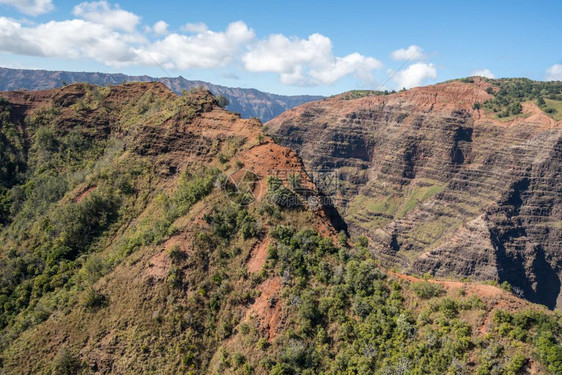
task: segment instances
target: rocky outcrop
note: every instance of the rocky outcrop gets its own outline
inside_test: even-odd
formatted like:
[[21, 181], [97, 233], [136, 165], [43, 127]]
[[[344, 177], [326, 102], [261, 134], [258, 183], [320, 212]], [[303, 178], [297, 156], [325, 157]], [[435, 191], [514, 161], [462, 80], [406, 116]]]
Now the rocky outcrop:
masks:
[[384, 96], [370, 96], [346, 101], [345, 95], [303, 105], [288, 111], [267, 123], [271, 133], [284, 145], [294, 148], [302, 157], [309, 172], [320, 170], [338, 175], [338, 186], [329, 191], [354, 234], [367, 234], [372, 248], [384, 263], [419, 274], [427, 272], [441, 276], [470, 277], [481, 280], [507, 281], [529, 300], [553, 307], [562, 305], [560, 294], [560, 277], [562, 273], [562, 194], [560, 182], [562, 166], [562, 124], [549, 117], [532, 103], [524, 103], [522, 115], [502, 121], [473, 106], [490, 98], [486, 90], [490, 83], [477, 79], [474, 83], [451, 82]]
[[292, 96], [277, 95], [260, 91], [255, 89], [226, 87], [196, 80], [188, 80], [182, 77], [164, 77], [158, 78], [146, 76], [131, 76], [123, 74], [113, 74], [82, 72], [53, 71], [0, 68], [0, 91], [17, 90], [44, 90], [62, 86], [66, 83], [75, 83], [82, 82], [105, 86], [106, 85], [118, 85], [124, 82], [151, 82], [155, 81], [163, 83], [176, 93], [202, 86], [216, 95], [223, 95], [228, 98], [230, 103], [227, 108], [232, 111], [240, 113], [242, 117], [247, 118], [257, 117], [262, 121], [266, 121], [295, 106], [314, 100], [322, 99], [321, 96], [298, 95]]

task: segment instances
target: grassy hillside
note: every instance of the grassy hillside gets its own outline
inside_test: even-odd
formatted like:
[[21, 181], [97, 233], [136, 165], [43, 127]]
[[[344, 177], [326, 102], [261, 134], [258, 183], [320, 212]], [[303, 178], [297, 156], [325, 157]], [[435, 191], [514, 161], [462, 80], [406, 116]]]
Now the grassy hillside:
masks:
[[[383, 270], [369, 250], [366, 237], [350, 238], [334, 229], [325, 210], [312, 203], [318, 196], [294, 151], [279, 146], [262, 133], [258, 121], [244, 120], [220, 108], [208, 91], [194, 91], [178, 97], [159, 84], [130, 84], [105, 88], [79, 84], [26, 97], [7, 97], [1, 103], [1, 147], [0, 309], [0, 372], [8, 374], [172, 373], [281, 374], [343, 373], [480, 374], [561, 373], [562, 369], [562, 322], [558, 314], [524, 301], [497, 287], [472, 283], [415, 279]], [[415, 190], [395, 208], [402, 215], [438, 190], [439, 186]]]

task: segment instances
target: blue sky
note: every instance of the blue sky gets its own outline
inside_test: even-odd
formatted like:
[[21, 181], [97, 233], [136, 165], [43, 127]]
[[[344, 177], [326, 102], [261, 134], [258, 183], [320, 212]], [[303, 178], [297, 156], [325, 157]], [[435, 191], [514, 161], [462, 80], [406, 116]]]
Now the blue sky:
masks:
[[265, 1], [159, 2], [123, 1], [75, 2], [51, 0], [0, 0], [0, 66], [60, 70], [116, 72], [164, 76], [159, 64], [171, 75], [203, 80], [228, 86], [251, 87], [282, 94], [317, 94], [328, 95], [356, 88], [384, 88], [395, 89], [433, 83], [478, 73], [498, 77], [526, 77], [538, 80], [562, 80], [562, 2], [556, 1], [387, 1]]

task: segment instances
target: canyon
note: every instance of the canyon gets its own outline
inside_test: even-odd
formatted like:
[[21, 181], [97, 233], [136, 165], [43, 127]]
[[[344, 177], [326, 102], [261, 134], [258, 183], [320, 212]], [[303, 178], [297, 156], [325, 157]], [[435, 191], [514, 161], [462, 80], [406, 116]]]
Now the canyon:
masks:
[[531, 101], [523, 103], [523, 113], [502, 119], [480, 105], [492, 99], [498, 89], [493, 80], [475, 78], [469, 82], [458, 80], [387, 95], [367, 95], [356, 99], [345, 94], [299, 106], [286, 112], [267, 123], [268, 132], [283, 145], [293, 148], [303, 159], [307, 171], [326, 171], [337, 175], [339, 183], [327, 192], [344, 217], [352, 233], [367, 235], [372, 249], [386, 266], [420, 275], [427, 273], [437, 276], [508, 282], [521, 296], [553, 308], [562, 304], [561, 286], [562, 264], [562, 122], [555, 120]]
[[[253, 373], [262, 374], [434, 372], [558, 374], [562, 369], [561, 327], [558, 312], [547, 309], [556, 298], [557, 246], [560, 218], [558, 189], [560, 125], [527, 103], [523, 115], [503, 123], [473, 106], [490, 98], [488, 82], [455, 82], [388, 95], [344, 95], [301, 106], [266, 124], [223, 109], [210, 91], [200, 88], [178, 95], [159, 82], [140, 82], [103, 86], [79, 83], [49, 90], [0, 92], [0, 372], [7, 374]], [[489, 283], [507, 276], [521, 274], [526, 300], [516, 290]], [[335, 185], [322, 185], [322, 177], [337, 178]], [[472, 275], [472, 280], [449, 280], [453, 275]]]

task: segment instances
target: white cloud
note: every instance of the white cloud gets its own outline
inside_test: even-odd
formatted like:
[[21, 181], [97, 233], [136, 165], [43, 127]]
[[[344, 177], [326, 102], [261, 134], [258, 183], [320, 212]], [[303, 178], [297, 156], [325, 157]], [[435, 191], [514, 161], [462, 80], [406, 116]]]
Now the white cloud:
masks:
[[423, 53], [423, 49], [420, 47], [415, 45], [411, 45], [405, 49], [403, 48], [393, 51], [390, 55], [392, 59], [397, 61], [412, 60], [422, 60], [428, 57]]
[[280, 34], [275, 34], [253, 46], [242, 58], [246, 70], [254, 72], [272, 72], [280, 74], [280, 81], [285, 84], [309, 86], [333, 83], [348, 75], [352, 74], [362, 81], [372, 81], [372, 70], [381, 68], [382, 64], [378, 60], [355, 53], [342, 57], [333, 56], [331, 39], [319, 34], [312, 34], [306, 39], [294, 38], [290, 39]]
[[[226, 65], [236, 57], [242, 46], [250, 42], [254, 37], [254, 32], [242, 21], [231, 23], [224, 32], [206, 31], [193, 35], [169, 34], [165, 38], [150, 42], [142, 35], [135, 31], [115, 30], [113, 22], [108, 19], [99, 22], [77, 19], [57, 22], [53, 21], [37, 25], [26, 26], [19, 22], [5, 17], [0, 17], [0, 52], [24, 55], [40, 56], [73, 59], [93, 59], [110, 66], [153, 65], [155, 60], [167, 68], [183, 69], [194, 68], [213, 68]], [[80, 15], [86, 14], [79, 10]]]
[[335, 57], [335, 60], [318, 68], [313, 69], [310, 71], [310, 75], [313, 79], [313, 81], [319, 84], [332, 84], [344, 77], [351, 74], [355, 75], [360, 81], [367, 83], [373, 83], [372, 70], [382, 68], [382, 63], [374, 58], [364, 56], [358, 53], [353, 53], [343, 57]]
[[51, 0], [0, 0], [0, 4], [4, 4], [13, 6], [20, 12], [28, 15], [35, 16], [53, 11], [54, 7]]
[[546, 73], [546, 79], [549, 81], [562, 81], [562, 64], [555, 64], [547, 69]]
[[473, 71], [471, 74], [471, 76], [479, 76], [489, 78], [495, 78], [495, 75], [488, 69], [481, 69], [479, 70]]
[[419, 62], [409, 66], [407, 69], [395, 73], [391, 70], [388, 71], [389, 74], [393, 74], [392, 79], [396, 84], [397, 88], [409, 88], [419, 86], [431, 79], [437, 79], [437, 70], [433, 64], [428, 64]]
[[73, 8], [73, 14], [78, 17], [82, 18], [93, 23], [105, 25], [110, 28], [124, 30], [130, 32], [134, 31], [134, 30], [140, 21], [140, 17], [130, 12], [120, 9], [117, 4], [112, 7], [105, 1], [98, 1], [96, 2], [87, 2], [81, 3]]
[[54, 21], [30, 27], [26, 27], [16, 21], [0, 16], [0, 51], [16, 54], [77, 59], [82, 58], [91, 58], [109, 65], [124, 65], [134, 57], [128, 43], [135, 42], [140, 42], [144, 39], [131, 35], [118, 33], [103, 25], [77, 19], [58, 22]]
[[202, 68], [214, 68], [226, 65], [232, 61], [241, 46], [253, 40], [255, 36], [254, 31], [241, 21], [230, 23], [224, 32], [205, 31], [190, 36], [174, 33], [167, 36], [163, 39], [142, 47], [133, 49], [137, 55], [136, 62], [145, 65], [153, 65], [155, 60], [166, 68], [177, 69]]
[[208, 30], [208, 28], [206, 24], [202, 22], [198, 22], [200, 23], [188, 23], [181, 28], [184, 31], [194, 33], [199, 33], [204, 32]]
[[161, 20], [157, 22], [156, 22], [153, 27], [152, 29], [156, 34], [163, 35], [167, 34], [168, 30], [167, 30], [169, 25], [165, 22]]
[[261, 40], [256, 39], [254, 31], [242, 21], [233, 22], [223, 31], [209, 30], [205, 23], [187, 24], [182, 27], [183, 32], [169, 32], [167, 23], [162, 20], [152, 25], [140, 25], [141, 17], [106, 1], [82, 2], [73, 8], [74, 19], [41, 23], [31, 23], [0, 16], [0, 53], [68, 59], [91, 59], [113, 67], [134, 66], [155, 66], [155, 62], [168, 69], [211, 69], [228, 66], [234, 69], [242, 63], [242, 68], [250, 72], [270, 72], [278, 74], [280, 81], [285, 84], [307, 86], [330, 85], [346, 77], [354, 77], [363, 83], [374, 85], [372, 73], [383, 66], [380, 60], [354, 52], [344, 56], [334, 56], [331, 39], [320, 34], [313, 34], [306, 38], [289, 38], [280, 34], [271, 35]]
[[296, 70], [298, 66], [306, 64], [319, 65], [332, 57], [331, 49], [332, 45], [330, 39], [320, 34], [313, 34], [307, 39], [294, 39], [292, 40], [281, 34], [273, 34], [266, 40], [260, 42], [250, 51], [243, 58], [247, 70], [257, 72], [265, 72], [288, 73]]

